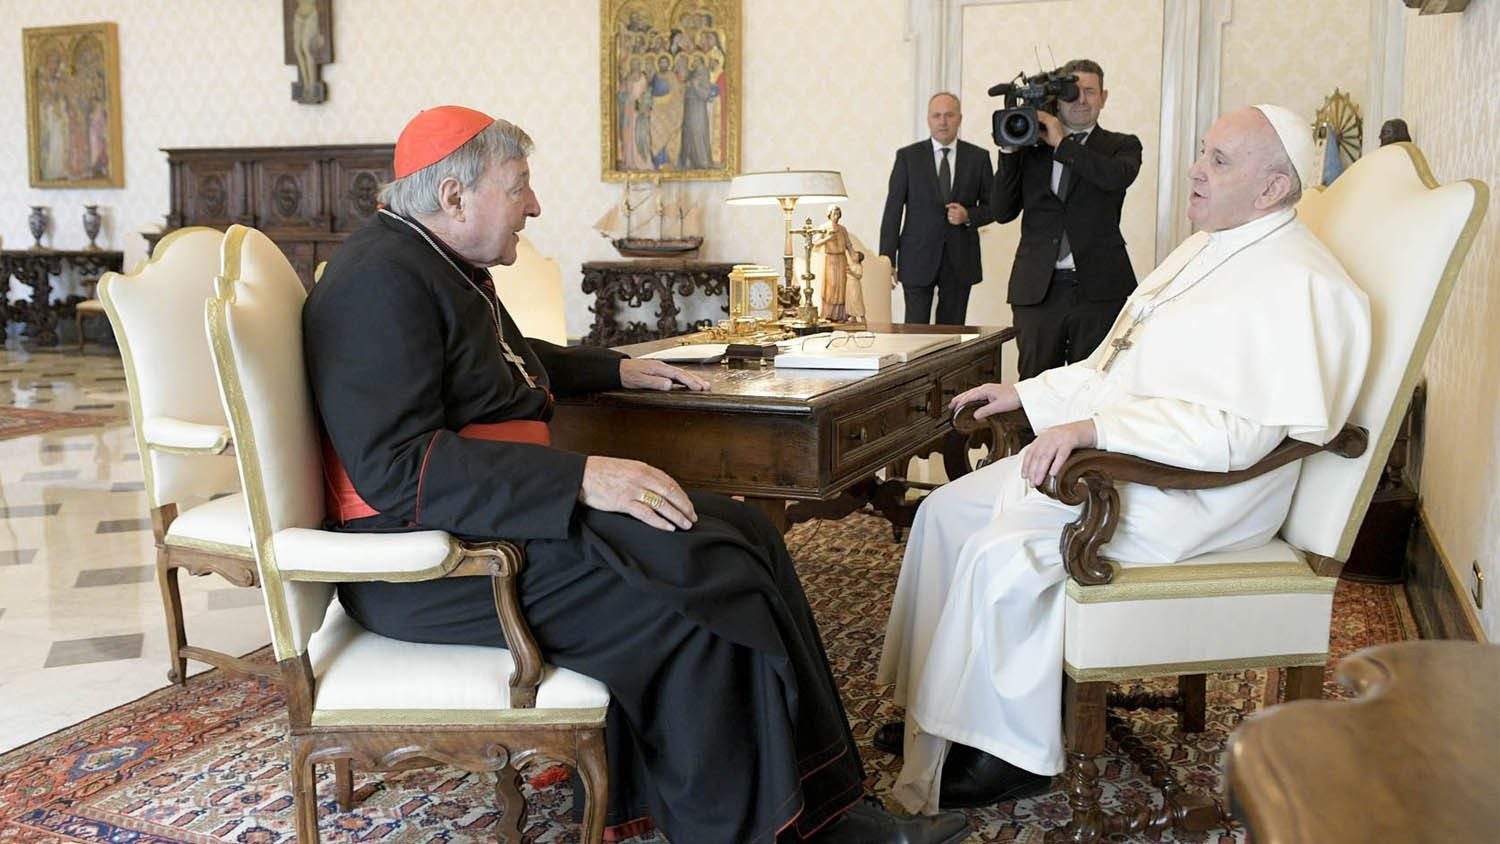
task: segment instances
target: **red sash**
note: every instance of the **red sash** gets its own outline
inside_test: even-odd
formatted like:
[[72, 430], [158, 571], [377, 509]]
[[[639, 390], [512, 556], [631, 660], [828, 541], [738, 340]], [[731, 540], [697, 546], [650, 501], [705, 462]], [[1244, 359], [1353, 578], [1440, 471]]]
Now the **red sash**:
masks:
[[[322, 437], [323, 468], [325, 480], [325, 502], [328, 513], [342, 523], [379, 514], [357, 492], [326, 435]], [[547, 423], [539, 420], [510, 420], [496, 423], [471, 423], [458, 432], [459, 437], [491, 441], [519, 442], [550, 446], [550, 429]], [[418, 506], [420, 507], [421, 475], [418, 477]], [[424, 454], [421, 473], [425, 474], [427, 456]], [[428, 444], [429, 453], [437, 435]]]

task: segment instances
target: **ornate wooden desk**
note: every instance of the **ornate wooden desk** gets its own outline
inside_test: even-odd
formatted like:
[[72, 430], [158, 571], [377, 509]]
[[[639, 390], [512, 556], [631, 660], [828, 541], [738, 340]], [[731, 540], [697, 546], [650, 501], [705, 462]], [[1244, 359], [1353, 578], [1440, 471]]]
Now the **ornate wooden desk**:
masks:
[[1227, 782], [1233, 813], [1245, 823], [1252, 839], [1260, 844], [1288, 842], [1492, 842], [1500, 830], [1500, 803], [1495, 785], [1500, 774], [1500, 719], [1495, 702], [1500, 696], [1500, 646], [1459, 641], [1417, 641], [1369, 647], [1340, 662], [1337, 678], [1359, 695], [1352, 701], [1303, 701], [1273, 708], [1244, 722], [1232, 735], [1227, 757]]
[[[1012, 328], [935, 326], [871, 325], [872, 330], [919, 333], [967, 333], [979, 336], [875, 373], [826, 370], [731, 369], [718, 364], [684, 367], [712, 382], [711, 392], [614, 391], [559, 403], [552, 425], [554, 446], [595, 454], [643, 460], [669, 473], [685, 487], [738, 495], [762, 508], [783, 531], [790, 522], [787, 502], [829, 502], [899, 459], [940, 452], [955, 470], [963, 460], [966, 438], [954, 432], [946, 404], [956, 393], [999, 377], [1001, 344], [1015, 334]], [[621, 348], [628, 353], [638, 354], [673, 345], [669, 339]]]
[[[702, 320], [679, 327], [678, 316], [681, 311], [676, 296], [688, 297], [698, 290], [708, 296], [724, 298], [726, 304], [719, 306], [726, 317], [728, 275], [734, 264], [676, 260], [644, 260], [640, 261], [600, 261], [583, 263], [583, 293], [595, 295], [594, 321], [582, 344], [597, 346], [615, 346], [659, 339], [706, 328], [710, 320]], [[637, 307], [653, 301], [660, 301], [655, 328], [637, 321], [622, 326], [618, 321], [621, 304]]]
[[[79, 250], [30, 249], [0, 251], [0, 311], [0, 336], [8, 322], [13, 320], [27, 323], [28, 337], [40, 345], [55, 345], [58, 341], [56, 328], [59, 318], [72, 316], [75, 303], [84, 297], [72, 297], [55, 305], [50, 302], [53, 276], [60, 276], [65, 265], [75, 268], [85, 277], [96, 277], [106, 271], [122, 272], [123, 268], [123, 252], [107, 250]], [[33, 289], [30, 301], [7, 302], [5, 291], [12, 277]]]

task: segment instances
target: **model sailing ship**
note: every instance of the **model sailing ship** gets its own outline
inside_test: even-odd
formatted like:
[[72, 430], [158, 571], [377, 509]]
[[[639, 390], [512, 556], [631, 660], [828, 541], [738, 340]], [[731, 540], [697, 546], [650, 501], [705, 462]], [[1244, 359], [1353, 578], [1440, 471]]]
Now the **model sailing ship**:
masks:
[[663, 257], [686, 256], [696, 251], [702, 244], [702, 208], [683, 202], [680, 194], [669, 200], [664, 195], [657, 181], [626, 181], [621, 201], [596, 222], [594, 228], [603, 236], [609, 239], [621, 255], [627, 257]]

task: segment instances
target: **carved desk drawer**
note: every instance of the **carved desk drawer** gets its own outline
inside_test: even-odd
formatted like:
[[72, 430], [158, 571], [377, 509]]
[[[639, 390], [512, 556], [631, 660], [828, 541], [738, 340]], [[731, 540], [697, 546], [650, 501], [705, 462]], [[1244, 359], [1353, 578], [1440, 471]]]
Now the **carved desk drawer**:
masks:
[[943, 373], [939, 379], [939, 404], [946, 409], [948, 402], [960, 393], [978, 385], [999, 380], [996, 370], [996, 359], [993, 355], [969, 361], [957, 368]]
[[918, 439], [928, 435], [942, 413], [937, 397], [937, 386], [929, 376], [906, 383], [890, 391], [888, 398], [834, 419], [833, 473], [836, 477], [845, 471], [886, 452], [892, 442], [907, 439]]

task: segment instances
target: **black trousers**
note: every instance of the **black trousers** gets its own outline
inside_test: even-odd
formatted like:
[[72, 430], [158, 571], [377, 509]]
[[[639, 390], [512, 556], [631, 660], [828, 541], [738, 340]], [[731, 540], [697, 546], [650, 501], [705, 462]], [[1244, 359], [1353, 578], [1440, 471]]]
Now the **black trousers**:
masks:
[[[613, 695], [605, 726], [610, 775], [609, 826], [627, 825], [648, 816], [674, 843], [738, 844], [801, 840], [843, 813], [863, 795], [863, 772], [813, 616], [781, 537], [760, 512], [718, 495], [692, 494], [699, 521], [691, 531], [662, 532], [626, 516], [579, 508], [568, 539], [528, 541], [520, 588], [523, 612], [547, 661], [603, 681]], [[413, 583], [348, 583], [339, 585], [340, 600], [351, 615], [375, 633], [409, 641], [504, 646], [488, 578], [457, 578]]]
[[930, 324], [932, 320], [932, 305], [935, 292], [938, 296], [936, 323], [942, 325], [966, 325], [966, 314], [971, 285], [961, 280], [945, 249], [933, 284], [925, 286], [913, 286], [903, 282], [902, 287], [906, 307], [904, 321], [909, 324]]
[[1013, 322], [1017, 333], [1019, 378], [1024, 379], [1033, 377], [1048, 369], [1073, 363], [1087, 358], [1105, 338], [1123, 306], [1125, 298], [1094, 302], [1083, 296], [1075, 270], [1057, 270], [1054, 275], [1044, 300], [1036, 305], [1013, 306]]

